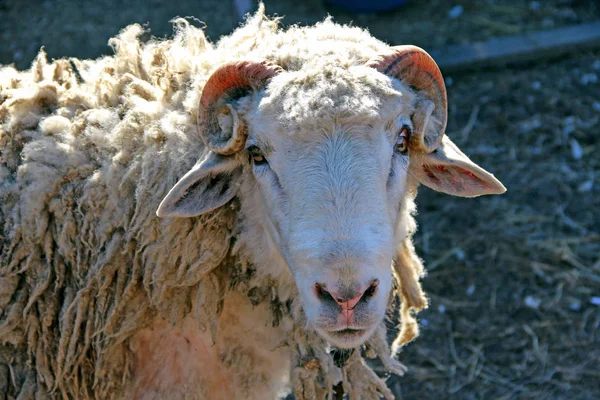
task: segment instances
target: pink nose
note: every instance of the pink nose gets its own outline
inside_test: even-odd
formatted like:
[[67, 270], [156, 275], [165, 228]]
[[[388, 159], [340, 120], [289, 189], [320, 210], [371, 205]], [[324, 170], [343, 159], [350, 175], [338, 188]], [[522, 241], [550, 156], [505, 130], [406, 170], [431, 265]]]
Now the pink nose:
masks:
[[336, 295], [335, 293], [330, 293], [336, 302], [341, 306], [342, 310], [349, 310], [353, 309], [363, 296], [364, 292], [354, 297], [349, 299], [345, 299]]
[[373, 280], [370, 285], [361, 291], [355, 291], [351, 292], [347, 291], [340, 293], [332, 289], [327, 289], [325, 285], [317, 283], [315, 287], [317, 294], [322, 299], [331, 298], [341, 307], [342, 311], [346, 311], [353, 310], [356, 305], [364, 298], [365, 299], [372, 296], [375, 292], [378, 285], [378, 280]]

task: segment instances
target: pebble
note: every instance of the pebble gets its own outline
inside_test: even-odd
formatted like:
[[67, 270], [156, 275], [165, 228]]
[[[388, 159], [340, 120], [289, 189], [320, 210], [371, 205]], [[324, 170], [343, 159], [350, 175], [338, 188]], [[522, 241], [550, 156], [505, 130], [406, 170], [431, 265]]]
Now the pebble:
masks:
[[450, 9], [447, 14], [449, 18], [454, 19], [458, 18], [459, 17], [463, 14], [464, 9], [462, 5], [456, 5]]
[[568, 137], [575, 129], [575, 117], [573, 116], [569, 116], [563, 120], [563, 125], [562, 132], [565, 137]]
[[23, 52], [19, 50], [17, 50], [14, 54], [13, 56], [16, 61], [18, 61], [22, 59], [23, 57]]
[[581, 146], [577, 140], [575, 139], [571, 139], [570, 141], [571, 149], [571, 153], [574, 159], [579, 160], [582, 158], [583, 154], [583, 150]]
[[531, 119], [521, 122], [520, 127], [521, 134], [522, 133], [528, 133], [532, 131], [541, 127], [542, 123], [538, 116], [536, 116]]
[[442, 304], [441, 303], [438, 307], [438, 308], [439, 313], [443, 313], [442, 314], [446, 312], [446, 307]]
[[460, 248], [456, 248], [454, 252], [455, 255], [457, 259], [462, 260], [466, 259], [465, 258], [465, 251]]
[[580, 301], [577, 299], [571, 299], [570, 303], [569, 304], [569, 308], [573, 311], [579, 311], [581, 308], [581, 301]]
[[541, 8], [541, 3], [538, 1], [531, 1], [529, 4], [529, 9], [532, 10], [537, 10]]
[[593, 297], [592, 296], [590, 300], [591, 304], [595, 305], [600, 306], [600, 297], [596, 296]]
[[538, 81], [533, 81], [531, 85], [531, 88], [536, 91], [541, 89], [541, 83]]
[[449, 87], [453, 85], [453, 78], [448, 76], [448, 77], [445, 78], [445, 80], [446, 86], [448, 86]]
[[582, 183], [582, 184], [578, 186], [578, 192], [583, 193], [588, 192], [592, 190], [594, 186], [594, 182], [593, 180], [589, 180]]
[[593, 101], [592, 107], [594, 111], [599, 112], [600, 112], [600, 102], [596, 101], [594, 103]]
[[600, 60], [595, 60], [592, 65], [593, 69], [596, 70], [600, 70]]
[[466, 290], [466, 295], [468, 296], [472, 296], [474, 294], [476, 286], [474, 285], [476, 284], [470, 284]]
[[598, 78], [597, 74], [593, 73], [587, 73], [582, 76], [580, 80], [581, 84], [585, 85], [597, 83], [598, 82]]
[[541, 304], [541, 300], [533, 296], [529, 296], [531, 295], [527, 296], [526, 296], [524, 301], [526, 306], [530, 308], [537, 309], [538, 309]]

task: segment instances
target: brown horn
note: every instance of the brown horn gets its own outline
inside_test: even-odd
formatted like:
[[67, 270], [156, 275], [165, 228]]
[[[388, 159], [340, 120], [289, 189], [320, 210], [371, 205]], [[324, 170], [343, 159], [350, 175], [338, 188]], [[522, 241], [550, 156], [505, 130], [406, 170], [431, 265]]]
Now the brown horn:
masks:
[[366, 65], [374, 68], [380, 72], [398, 79], [419, 91], [423, 91], [435, 106], [432, 115], [434, 119], [435, 129], [427, 129], [427, 132], [413, 132], [413, 138], [422, 150], [431, 153], [440, 145], [447, 123], [447, 95], [444, 81], [440, 69], [430, 55], [421, 48], [410, 45], [392, 47], [388, 54], [381, 55], [370, 60]]
[[[261, 89], [269, 78], [283, 71], [281, 67], [262, 59], [261, 61], [241, 61], [226, 63], [213, 72], [204, 86], [200, 101], [198, 116], [198, 122], [201, 136], [207, 147], [216, 153], [223, 155], [231, 155], [243, 148], [246, 138], [246, 130], [242, 122], [238, 120], [237, 115], [231, 106], [226, 106], [226, 103], [236, 99], [241, 93], [248, 91]], [[223, 132], [219, 124], [219, 114], [227, 114], [233, 111], [235, 123], [231, 132]]]

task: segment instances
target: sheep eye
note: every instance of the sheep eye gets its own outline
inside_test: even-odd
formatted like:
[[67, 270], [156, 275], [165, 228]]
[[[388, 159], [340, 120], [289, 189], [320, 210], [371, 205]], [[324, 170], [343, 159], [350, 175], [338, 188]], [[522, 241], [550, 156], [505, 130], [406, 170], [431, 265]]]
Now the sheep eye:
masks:
[[252, 161], [255, 165], [262, 165], [267, 163], [266, 159], [259, 148], [256, 146], [251, 146], [248, 150], [249, 155]]
[[395, 152], [402, 154], [406, 154], [408, 151], [408, 146], [410, 135], [411, 132], [409, 127], [405, 125], [401, 128], [401, 129], [398, 135], [398, 137], [396, 143], [394, 147]]

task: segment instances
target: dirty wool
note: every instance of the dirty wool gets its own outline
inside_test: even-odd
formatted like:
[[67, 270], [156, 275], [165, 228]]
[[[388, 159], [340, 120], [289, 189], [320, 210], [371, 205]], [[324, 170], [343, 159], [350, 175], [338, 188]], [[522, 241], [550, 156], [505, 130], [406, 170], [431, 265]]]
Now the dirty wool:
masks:
[[[253, 305], [267, 307], [269, 318], [261, 324], [284, 327], [287, 340], [272, 346], [288, 348], [290, 356], [290, 388], [298, 399], [332, 398], [334, 386], [341, 382], [351, 399], [394, 398], [384, 382], [364, 360], [378, 357], [389, 372], [402, 375], [406, 368], [395, 359], [401, 347], [419, 334], [414, 313], [428, 306], [419, 281], [425, 272], [409, 237], [400, 247], [392, 269], [395, 282], [387, 319], [363, 346], [347, 353], [342, 361], [317, 333], [308, 328], [295, 287], [279, 279], [283, 272], [269, 270], [269, 265], [256, 265], [248, 255], [249, 243], [241, 239], [247, 222], [242, 220], [237, 199], [201, 217], [159, 219], [155, 213], [165, 194], [206, 150], [197, 130], [198, 104], [204, 83], [216, 67], [232, 59], [265, 58], [288, 70], [297, 70], [318, 51], [339, 56], [326, 58], [330, 63], [363, 63], [387, 47], [359, 28], [336, 25], [328, 20], [311, 27], [280, 29], [277, 20], [267, 19], [262, 9], [235, 32], [212, 45], [201, 30], [183, 19], [174, 19], [175, 33], [172, 39], [142, 41], [143, 28], [132, 24], [110, 41], [115, 54], [95, 60], [61, 59], [49, 62], [42, 49], [29, 70], [19, 71], [10, 66], [0, 67], [0, 394], [15, 398], [122, 398], [130, 382], [134, 361], [131, 348], [131, 337], [149, 327], [158, 319], [173, 327], [192, 317], [198, 327], [215, 338], [219, 335], [217, 323], [226, 297], [235, 294], [250, 298]], [[251, 360], [240, 358], [232, 368], [254, 380]], [[398, 338], [389, 346], [386, 325], [400, 325]], [[410, 233], [416, 229], [410, 216]], [[407, 210], [414, 209], [411, 196]]]

